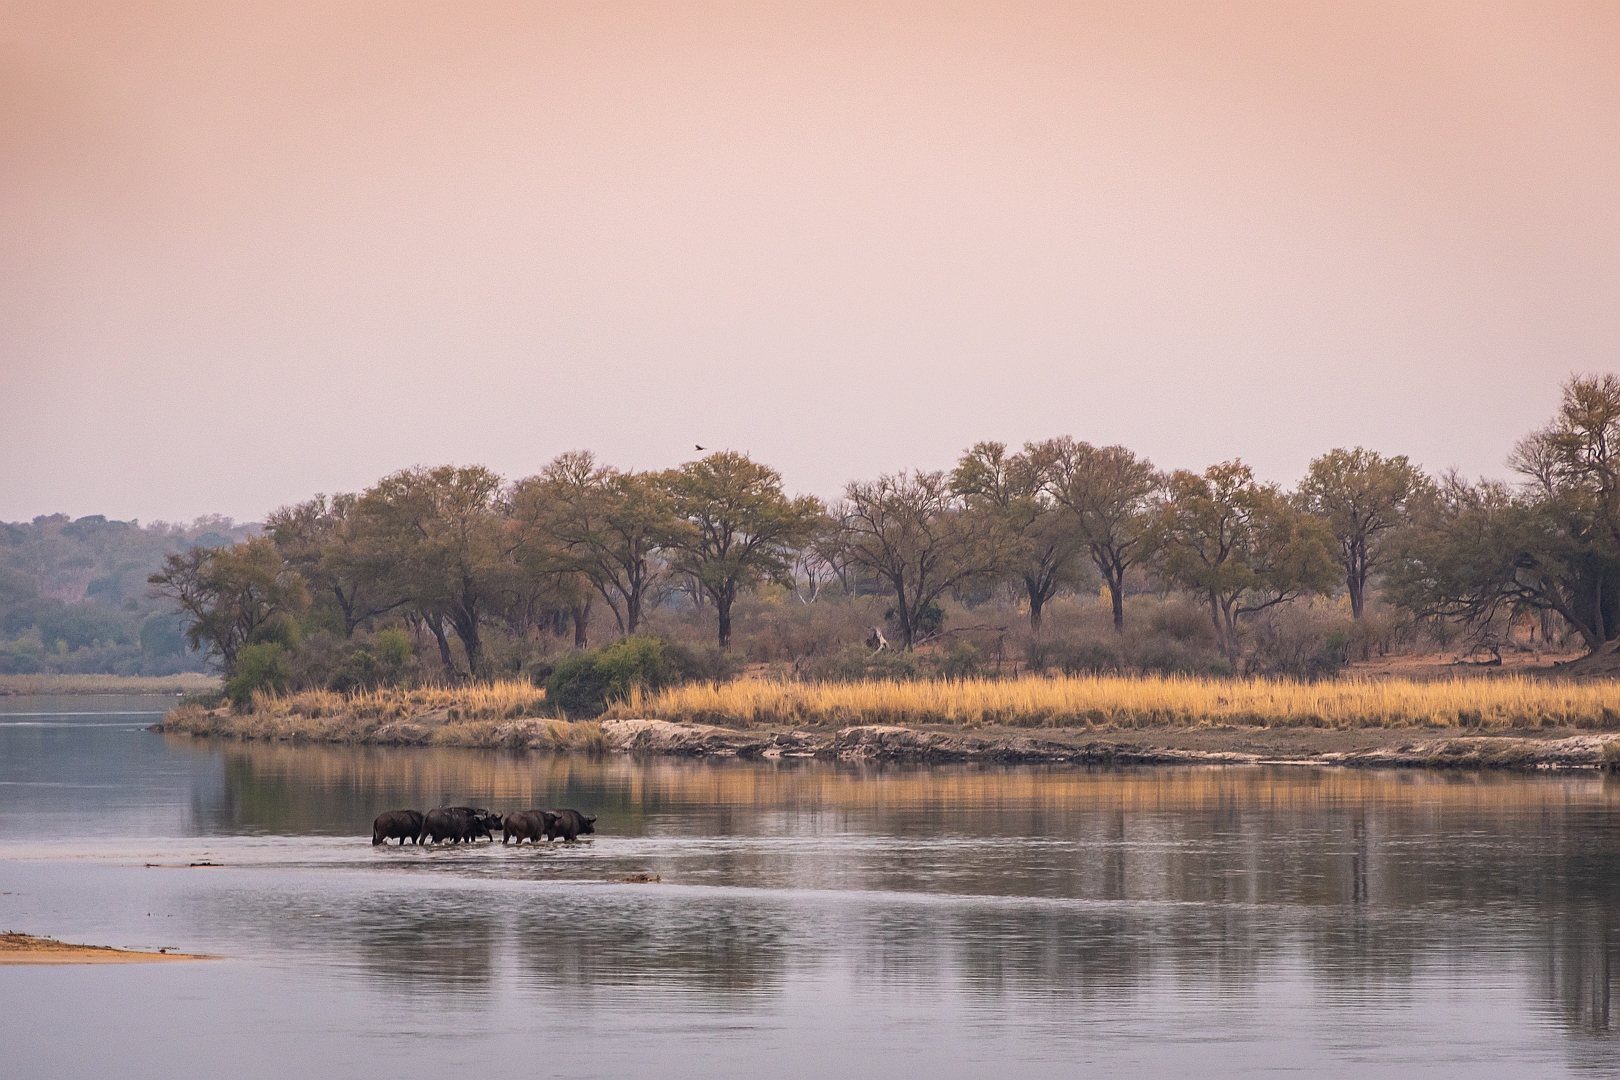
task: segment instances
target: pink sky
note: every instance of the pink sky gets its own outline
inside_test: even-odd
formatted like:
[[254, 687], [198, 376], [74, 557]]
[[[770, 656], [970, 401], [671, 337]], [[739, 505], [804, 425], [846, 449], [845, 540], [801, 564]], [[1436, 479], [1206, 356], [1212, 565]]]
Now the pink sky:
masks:
[[781, 469], [791, 489], [832, 496], [846, 480], [905, 467], [948, 467], [971, 442], [1071, 436], [1130, 445], [1170, 468], [1242, 456], [1268, 478], [1291, 484], [1318, 452], [1355, 443], [1495, 476], [1514, 438], [1547, 419], [1570, 372], [1620, 369], [1620, 5], [1546, 3], [826, 4], [0, 3], [0, 420], [10, 464], [0, 473], [0, 520], [58, 511], [175, 519], [216, 511], [247, 519], [319, 491], [353, 490], [410, 463], [483, 462], [514, 478], [577, 446], [625, 467], [663, 467], [691, 457], [693, 444], [741, 449]]

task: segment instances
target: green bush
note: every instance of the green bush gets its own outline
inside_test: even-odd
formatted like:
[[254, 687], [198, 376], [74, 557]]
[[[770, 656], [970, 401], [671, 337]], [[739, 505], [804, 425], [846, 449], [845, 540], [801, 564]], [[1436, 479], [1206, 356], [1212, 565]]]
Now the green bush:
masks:
[[663, 647], [665, 656], [674, 668], [678, 682], [706, 681], [715, 683], [729, 681], [742, 671], [745, 663], [741, 658], [712, 644], [693, 647], [675, 643], [665, 643]]
[[934, 658], [935, 669], [938, 676], [949, 680], [962, 680], [982, 677], [985, 669], [985, 660], [983, 652], [970, 642], [958, 641]]
[[648, 638], [633, 637], [622, 639], [598, 650], [572, 654], [559, 661], [546, 682], [547, 700], [569, 719], [592, 718], [604, 711], [609, 702], [628, 700], [633, 686], [649, 693], [682, 681], [682, 671], [661, 641]]
[[292, 675], [285, 648], [279, 643], [271, 641], [246, 646], [238, 652], [234, 673], [225, 681], [225, 694], [238, 709], [247, 704], [255, 690], [262, 690], [280, 692], [287, 688]]
[[409, 663], [413, 655], [412, 641], [405, 630], [396, 627], [382, 630], [375, 636], [376, 652], [380, 663], [386, 667], [402, 669]]
[[915, 654], [891, 650], [874, 652], [858, 644], [845, 647], [841, 651], [822, 658], [808, 666], [805, 673], [810, 680], [828, 682], [873, 681], [908, 681], [918, 677]]
[[1056, 668], [1066, 675], [1084, 675], [1120, 671], [1127, 666], [1120, 644], [1111, 638], [1107, 640], [1082, 640], [1070, 642], [1033, 642], [1026, 648], [1026, 662], [1029, 668], [1043, 673]]

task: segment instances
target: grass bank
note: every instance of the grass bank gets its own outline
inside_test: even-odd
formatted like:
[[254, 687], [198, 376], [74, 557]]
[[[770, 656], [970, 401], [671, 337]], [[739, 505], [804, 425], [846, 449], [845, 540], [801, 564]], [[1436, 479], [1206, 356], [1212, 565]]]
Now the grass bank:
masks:
[[1448, 682], [1356, 681], [1316, 684], [1160, 678], [1029, 679], [1002, 682], [813, 684], [738, 681], [720, 686], [693, 685], [617, 704], [600, 722], [553, 720], [543, 690], [521, 682], [458, 688], [388, 689], [348, 696], [327, 692], [256, 696], [244, 712], [186, 702], [168, 714], [162, 729], [171, 734], [265, 741], [626, 753], [681, 757], [811, 757], [847, 761], [1115, 764], [1231, 764], [1297, 761], [1377, 767], [1486, 768], [1616, 768], [1620, 753], [1620, 682], [1574, 684], [1500, 678]]
[[1513, 677], [1432, 681], [1346, 679], [1309, 684], [1263, 680], [1101, 676], [917, 682], [811, 683], [760, 681], [686, 685], [612, 706], [609, 718], [648, 718], [731, 727], [838, 727], [862, 724], [1032, 728], [1104, 727], [1127, 728], [1209, 725], [1348, 728], [1429, 727], [1500, 729], [1533, 727], [1607, 730], [1620, 727], [1620, 682], [1566, 683]]
[[72, 695], [87, 694], [185, 694], [202, 693], [217, 689], [222, 685], [219, 677], [197, 673], [183, 673], [170, 676], [140, 676], [52, 674], [0, 675], [0, 696]]
[[348, 695], [318, 689], [283, 695], [256, 693], [247, 709], [237, 714], [226, 707], [211, 709], [192, 704], [181, 705], [166, 716], [163, 729], [166, 733], [279, 741], [294, 740], [340, 743], [398, 743], [424, 745], [478, 747], [511, 746], [557, 750], [605, 750], [600, 725], [548, 719], [544, 690], [527, 682], [509, 681], [462, 687], [385, 688]]

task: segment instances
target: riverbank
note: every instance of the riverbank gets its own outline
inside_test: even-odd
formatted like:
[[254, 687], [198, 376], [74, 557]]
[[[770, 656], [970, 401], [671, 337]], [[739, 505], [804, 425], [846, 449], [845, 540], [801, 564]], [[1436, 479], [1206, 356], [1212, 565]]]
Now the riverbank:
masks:
[[216, 959], [210, 956], [172, 952], [166, 950], [152, 951], [125, 950], [108, 947], [71, 944], [25, 934], [0, 932], [0, 966], [40, 965], [127, 964]]
[[81, 675], [59, 674], [0, 675], [0, 696], [107, 695], [174, 695], [203, 693], [219, 689], [222, 681], [216, 676], [194, 673], [183, 673], [170, 676], [125, 676], [98, 674]]
[[690, 758], [803, 759], [872, 762], [1111, 765], [1296, 763], [1358, 767], [1541, 769], [1601, 769], [1620, 763], [1620, 735], [1556, 727], [1475, 731], [1410, 726], [1381, 728], [1274, 727], [1219, 724], [1051, 729], [1036, 736], [1023, 729], [992, 727], [971, 731], [936, 725], [850, 725], [839, 727], [759, 727], [746, 729], [643, 718], [618, 718], [576, 723], [538, 718], [451, 720], [443, 710], [359, 725], [353, 716], [274, 718], [183, 706], [153, 728], [173, 736], [345, 744], [483, 748], [513, 751], [609, 753]]

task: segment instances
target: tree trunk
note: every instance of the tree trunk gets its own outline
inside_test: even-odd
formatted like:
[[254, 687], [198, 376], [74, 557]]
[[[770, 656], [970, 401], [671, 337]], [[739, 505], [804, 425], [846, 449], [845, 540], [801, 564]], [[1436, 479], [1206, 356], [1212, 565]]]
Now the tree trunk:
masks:
[[590, 647], [590, 642], [585, 639], [591, 629], [591, 604], [590, 597], [586, 597], [584, 604], [576, 604], [568, 610], [568, 619], [574, 623], [574, 648], [582, 652]]
[[719, 648], [724, 651], [729, 651], [731, 644], [732, 623], [731, 618], [731, 603], [729, 598], [723, 600], [715, 597], [718, 617], [718, 638]]
[[482, 651], [478, 612], [475, 604], [454, 605], [449, 612], [450, 622], [462, 644], [469, 664], [468, 676], [476, 680], [483, 674]]
[[1041, 630], [1044, 599], [1042, 592], [1032, 580], [1026, 578], [1026, 583], [1030, 609], [1030, 621], [1032, 633], [1038, 634]]
[[1363, 617], [1364, 607], [1365, 572], [1358, 573], [1353, 568], [1347, 577], [1347, 587], [1351, 604], [1353, 618], [1358, 620]]
[[446, 675], [454, 681], [459, 680], [460, 674], [455, 667], [448, 640], [444, 631], [442, 614], [435, 612], [430, 614], [424, 613], [423, 620], [435, 637]]
[[345, 638], [352, 638], [359, 620], [354, 617], [354, 603], [352, 597], [346, 597], [341, 587], [333, 583], [332, 590], [343, 614], [345, 625]]
[[898, 576], [891, 579], [896, 591], [896, 598], [895, 609], [899, 616], [903, 651], [910, 652], [913, 647], [914, 632], [912, 614], [907, 606], [903, 582]]
[[1212, 589], [1208, 594], [1218, 650], [1226, 660], [1236, 666], [1236, 659], [1233, 654], [1232, 637], [1230, 630], [1230, 617], [1225, 610], [1218, 594]]
[[625, 632], [627, 636], [634, 636], [637, 631], [641, 616], [641, 593], [639, 585], [626, 594]]
[[1110, 574], [1107, 583], [1109, 589], [1112, 608], [1113, 627], [1116, 634], [1123, 634], [1123, 582], [1124, 572], [1122, 568]]
[[1364, 536], [1354, 540], [1344, 549], [1342, 563], [1346, 572], [1346, 584], [1351, 603], [1353, 619], [1362, 619], [1364, 608], [1366, 583], [1369, 574], [1367, 541]]

